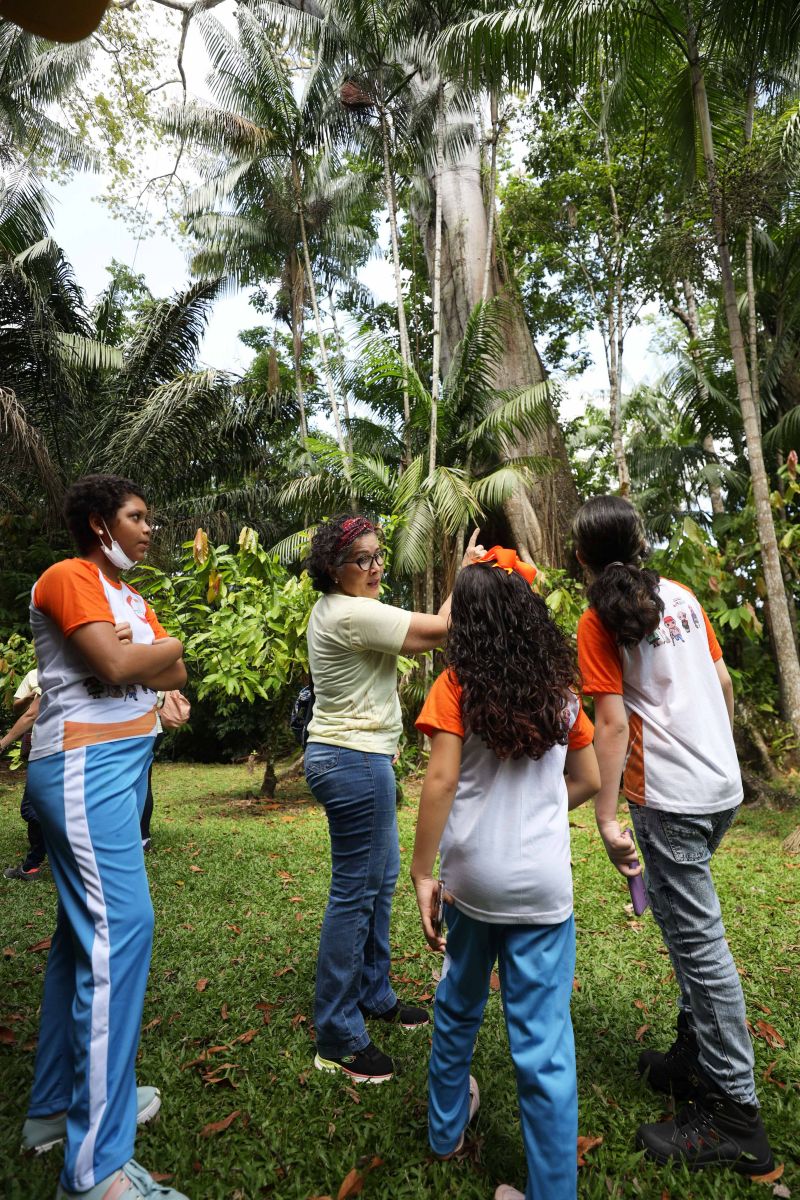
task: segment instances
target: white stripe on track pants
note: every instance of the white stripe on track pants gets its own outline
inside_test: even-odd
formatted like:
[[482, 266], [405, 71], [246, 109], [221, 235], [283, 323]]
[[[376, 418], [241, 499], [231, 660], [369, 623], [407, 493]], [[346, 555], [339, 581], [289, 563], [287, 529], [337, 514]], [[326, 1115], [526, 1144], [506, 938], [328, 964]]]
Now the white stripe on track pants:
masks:
[[138, 822], [145, 798], [154, 740], [150, 737], [119, 740], [75, 749], [29, 762], [28, 786], [44, 835], [58, 894], [58, 917], [46, 971], [34, 1081], [28, 1116], [44, 1116], [67, 1110], [67, 1135], [61, 1183], [67, 1191], [87, 1191], [132, 1158], [136, 1127], [135, 1063], [152, 943], [153, 915]]

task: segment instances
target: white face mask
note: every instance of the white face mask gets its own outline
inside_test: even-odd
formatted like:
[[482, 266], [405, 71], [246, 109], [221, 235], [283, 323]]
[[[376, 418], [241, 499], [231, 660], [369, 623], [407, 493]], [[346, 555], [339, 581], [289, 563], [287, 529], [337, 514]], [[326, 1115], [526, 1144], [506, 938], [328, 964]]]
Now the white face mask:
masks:
[[105, 530], [111, 542], [110, 548], [105, 545], [101, 538], [99, 538], [100, 546], [108, 561], [116, 568], [121, 571], [127, 570], [136, 565], [134, 560], [127, 556], [118, 542], [112, 536], [105, 522], [103, 522]]

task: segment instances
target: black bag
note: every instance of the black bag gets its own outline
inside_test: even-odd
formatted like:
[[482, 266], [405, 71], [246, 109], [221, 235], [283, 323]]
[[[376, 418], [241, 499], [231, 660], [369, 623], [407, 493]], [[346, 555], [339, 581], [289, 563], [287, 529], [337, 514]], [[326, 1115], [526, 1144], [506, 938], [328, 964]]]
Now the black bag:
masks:
[[299, 692], [293, 704], [289, 723], [296, 740], [301, 747], [305, 748], [308, 738], [308, 726], [312, 718], [315, 696], [313, 682], [310, 680], [308, 685], [304, 686]]

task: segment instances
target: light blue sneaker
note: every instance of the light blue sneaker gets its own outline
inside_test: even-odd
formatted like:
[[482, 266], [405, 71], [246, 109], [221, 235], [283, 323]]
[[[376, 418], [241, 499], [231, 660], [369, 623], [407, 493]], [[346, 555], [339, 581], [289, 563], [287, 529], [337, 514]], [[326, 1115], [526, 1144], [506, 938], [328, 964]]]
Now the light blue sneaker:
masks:
[[131, 1159], [121, 1168], [89, 1190], [80, 1192], [68, 1192], [59, 1185], [56, 1194], [56, 1200], [189, 1200], [184, 1194], [156, 1182], [145, 1168]]
[[[66, 1135], [66, 1113], [52, 1119], [28, 1118], [23, 1124], [21, 1149], [25, 1152], [41, 1155], [62, 1142]], [[142, 1086], [137, 1088], [137, 1124], [147, 1123], [155, 1117], [161, 1106], [160, 1091], [156, 1087]]]

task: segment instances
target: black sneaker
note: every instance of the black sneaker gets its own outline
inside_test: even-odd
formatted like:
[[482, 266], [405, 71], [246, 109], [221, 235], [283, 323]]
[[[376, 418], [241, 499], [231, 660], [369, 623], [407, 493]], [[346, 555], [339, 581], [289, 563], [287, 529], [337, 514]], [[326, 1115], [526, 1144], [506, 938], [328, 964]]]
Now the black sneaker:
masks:
[[691, 1172], [715, 1165], [727, 1166], [739, 1173], [751, 1176], [771, 1174], [775, 1167], [773, 1155], [756, 1105], [744, 1105], [719, 1092], [709, 1092], [697, 1103], [689, 1104], [680, 1110], [674, 1119], [658, 1123], [641, 1125], [636, 1135], [636, 1147], [658, 1163], [683, 1162]]
[[377, 1049], [375, 1045], [370, 1042], [364, 1049], [342, 1058], [324, 1058], [318, 1052], [315, 1056], [314, 1064], [317, 1069], [330, 1072], [341, 1071], [347, 1075], [355, 1082], [383, 1083], [391, 1079], [394, 1071], [394, 1064], [391, 1058]]
[[640, 1054], [637, 1066], [638, 1073], [643, 1076], [653, 1089], [664, 1094], [672, 1094], [677, 1100], [692, 1100], [701, 1098], [704, 1093], [714, 1090], [713, 1083], [700, 1067], [697, 1038], [684, 1012], [680, 1012], [677, 1021], [677, 1036], [671, 1047], [665, 1052], [646, 1050]]
[[7, 879], [18, 879], [30, 882], [36, 881], [41, 878], [42, 871], [42, 867], [34, 867], [27, 870], [21, 865], [7, 868], [3, 871], [3, 876]]
[[429, 1011], [421, 1007], [401, 1004], [398, 1000], [393, 1007], [385, 1012], [378, 1014], [361, 1005], [358, 1006], [365, 1019], [380, 1020], [388, 1024], [396, 1024], [407, 1030], [418, 1028], [430, 1024], [430, 1016]]

